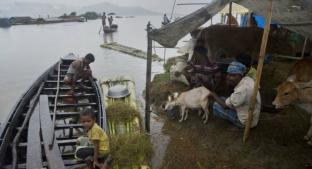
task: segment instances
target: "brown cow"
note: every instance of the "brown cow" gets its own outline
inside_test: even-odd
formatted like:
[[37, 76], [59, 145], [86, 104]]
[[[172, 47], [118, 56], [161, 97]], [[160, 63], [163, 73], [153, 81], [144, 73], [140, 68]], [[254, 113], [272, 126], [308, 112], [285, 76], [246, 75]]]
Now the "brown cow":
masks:
[[[305, 110], [312, 115], [312, 59], [303, 59], [296, 63], [292, 69], [286, 81], [279, 85], [277, 89], [277, 94], [272, 104], [278, 109], [286, 106], [292, 104], [294, 104], [300, 107]], [[311, 117], [310, 123], [310, 127], [305, 137], [304, 137], [307, 141], [308, 139], [308, 144], [312, 145], [312, 116]]]
[[[223, 57], [227, 58], [230, 57], [234, 57], [242, 53], [248, 54], [254, 58], [258, 58], [260, 48], [262, 39], [263, 29], [255, 27], [236, 27], [225, 25], [213, 25], [201, 30], [198, 39], [203, 39], [205, 42], [205, 46], [208, 50], [208, 55], [211, 59], [213, 61], [217, 60], [219, 57]], [[294, 50], [286, 35], [282, 36], [276, 33], [270, 33], [267, 48], [267, 53], [275, 54], [276, 53], [284, 55], [292, 55]], [[307, 47], [306, 50], [307, 51], [311, 50], [311, 47]], [[297, 47], [302, 50], [302, 45]]]

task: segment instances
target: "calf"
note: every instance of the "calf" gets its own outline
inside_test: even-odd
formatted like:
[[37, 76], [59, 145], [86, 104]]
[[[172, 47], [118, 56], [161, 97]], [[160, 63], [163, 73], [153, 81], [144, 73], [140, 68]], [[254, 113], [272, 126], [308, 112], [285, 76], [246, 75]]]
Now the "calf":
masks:
[[[272, 104], [278, 109], [286, 106], [292, 104], [294, 104], [300, 107], [305, 110], [312, 115], [312, 60], [310, 59], [304, 59], [297, 62], [290, 72], [289, 76], [286, 81], [279, 85], [277, 89], [277, 94]], [[310, 124], [311, 122], [310, 127], [305, 137], [304, 137], [308, 142], [308, 144], [312, 145], [312, 117], [311, 115]]]
[[203, 118], [204, 119], [204, 123], [207, 123], [209, 114], [208, 105], [208, 97], [210, 93], [210, 91], [204, 87], [198, 87], [185, 92], [182, 92], [180, 95], [176, 93], [173, 100], [171, 96], [168, 97], [168, 102], [166, 103], [165, 110], [171, 110], [173, 107], [178, 105], [180, 108], [180, 113], [181, 117], [179, 121], [180, 122], [187, 119], [188, 115], [188, 110], [191, 109], [198, 109], [200, 115], [203, 109], [204, 113]]
[[278, 109], [278, 108], [282, 108], [292, 103], [307, 111], [307, 112], [311, 114], [310, 125], [310, 127], [307, 133], [304, 137], [308, 142], [306, 142], [310, 145], [312, 145], [312, 81], [304, 83], [294, 82], [287, 81], [278, 86], [277, 93], [277, 95], [275, 99], [272, 104]]

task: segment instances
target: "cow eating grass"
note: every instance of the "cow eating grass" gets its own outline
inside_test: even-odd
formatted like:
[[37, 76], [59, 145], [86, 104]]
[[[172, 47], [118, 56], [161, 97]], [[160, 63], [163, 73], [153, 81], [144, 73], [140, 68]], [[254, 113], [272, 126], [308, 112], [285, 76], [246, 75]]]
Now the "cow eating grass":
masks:
[[188, 117], [188, 112], [191, 108], [192, 109], [198, 110], [199, 116], [201, 113], [203, 109], [204, 112], [203, 117], [204, 123], [207, 123], [209, 114], [208, 105], [208, 97], [210, 93], [210, 92], [207, 88], [203, 87], [199, 87], [180, 93], [182, 94], [175, 93], [172, 98], [172, 96], [168, 96], [168, 100], [165, 107], [165, 110], [172, 110], [174, 106], [179, 106], [180, 108], [180, 114], [181, 118], [180, 118], [179, 122], [185, 121]]

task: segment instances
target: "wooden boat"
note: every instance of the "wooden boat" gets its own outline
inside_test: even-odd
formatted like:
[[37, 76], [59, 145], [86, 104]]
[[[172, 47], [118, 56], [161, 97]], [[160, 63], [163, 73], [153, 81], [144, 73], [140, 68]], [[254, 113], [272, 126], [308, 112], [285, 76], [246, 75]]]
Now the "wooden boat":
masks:
[[[85, 81], [85, 88], [75, 88], [75, 96], [66, 94], [71, 89], [65, 85], [63, 79], [71, 62], [77, 58], [74, 54], [69, 54], [56, 63], [43, 73], [20, 98], [9, 115], [7, 120], [1, 125], [0, 134], [0, 168], [25, 168], [29, 169], [40, 168], [58, 169], [71, 168], [80, 164], [74, 157], [74, 146], [82, 126], [75, 121], [79, 116], [79, 112], [84, 108], [91, 108], [98, 114], [97, 123], [106, 130], [106, 116], [102, 101], [102, 97], [99, 86], [93, 78]], [[72, 99], [74, 103], [64, 103], [67, 99]]]
[[114, 24], [110, 25], [112, 26], [105, 26], [103, 27], [103, 31], [106, 33], [116, 32], [118, 28], [118, 25]]

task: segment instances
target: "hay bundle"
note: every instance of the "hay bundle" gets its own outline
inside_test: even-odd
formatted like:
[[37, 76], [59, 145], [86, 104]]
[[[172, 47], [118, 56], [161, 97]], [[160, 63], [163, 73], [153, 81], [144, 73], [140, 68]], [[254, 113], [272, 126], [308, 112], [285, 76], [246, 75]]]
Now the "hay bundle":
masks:
[[139, 112], [135, 109], [125, 102], [121, 101], [115, 101], [109, 105], [106, 109], [106, 112], [109, 120], [112, 121], [125, 121], [123, 122], [132, 121], [135, 117], [139, 117]]
[[117, 135], [111, 138], [111, 150], [115, 165], [116, 164], [118, 164], [118, 166], [137, 166], [145, 164], [149, 161], [152, 155], [152, 146], [148, 136], [144, 135], [146, 134], [136, 133], [138, 134], [129, 134]]

